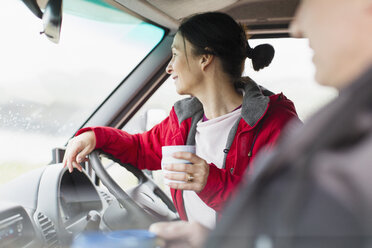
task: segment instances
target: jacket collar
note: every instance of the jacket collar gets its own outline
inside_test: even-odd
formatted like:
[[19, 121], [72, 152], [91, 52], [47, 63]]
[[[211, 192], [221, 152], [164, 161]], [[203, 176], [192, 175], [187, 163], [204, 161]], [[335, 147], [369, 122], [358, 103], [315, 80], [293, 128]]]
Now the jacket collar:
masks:
[[[261, 119], [267, 110], [269, 101], [269, 97], [262, 93], [262, 88], [256, 84], [253, 80], [248, 77], [243, 77], [239, 79], [238, 84], [241, 85], [241, 88], [244, 92], [241, 115], [245, 122], [252, 127]], [[199, 112], [203, 113], [203, 107], [200, 101], [195, 97], [183, 99], [175, 103], [174, 108], [180, 124], [185, 120], [196, 115], [200, 116]]]
[[262, 118], [266, 111], [270, 100], [268, 96], [266, 96], [262, 93], [262, 89], [251, 79], [248, 77], [244, 77], [240, 79], [243, 86], [244, 94], [242, 106], [242, 110], [241, 114], [246, 123], [252, 127], [256, 125], [258, 121]]

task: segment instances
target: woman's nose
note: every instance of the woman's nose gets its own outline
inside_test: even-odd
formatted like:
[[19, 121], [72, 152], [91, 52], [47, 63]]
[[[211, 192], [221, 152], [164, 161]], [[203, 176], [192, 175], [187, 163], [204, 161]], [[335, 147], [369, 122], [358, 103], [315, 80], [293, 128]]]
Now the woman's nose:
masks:
[[167, 72], [165, 73], [172, 74], [173, 70], [172, 65], [172, 61], [170, 61], [167, 66], [165, 70]]

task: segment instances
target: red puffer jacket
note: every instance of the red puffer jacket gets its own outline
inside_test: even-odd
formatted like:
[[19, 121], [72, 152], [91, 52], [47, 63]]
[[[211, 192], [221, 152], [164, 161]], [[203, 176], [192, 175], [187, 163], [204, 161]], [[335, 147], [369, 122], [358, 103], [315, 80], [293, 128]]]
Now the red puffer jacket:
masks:
[[[248, 78], [244, 78], [245, 83], [241, 117], [230, 131], [229, 137], [226, 144], [224, 165], [223, 169], [217, 168], [214, 164], [210, 164], [209, 175], [204, 189], [198, 195], [208, 206], [220, 213], [225, 203], [232, 194], [255, 155], [264, 147], [270, 147], [275, 143], [284, 127], [292, 118], [298, 119], [294, 104], [282, 94], [266, 96], [261, 88]], [[129, 163], [141, 169], [156, 170], [161, 169], [161, 146], [195, 144], [196, 123], [203, 117], [203, 109], [201, 103], [195, 98], [187, 98], [176, 103], [167, 118], [147, 132], [140, 134], [129, 134], [121, 130], [108, 127], [92, 127], [81, 129], [77, 134], [90, 130], [94, 131], [96, 138], [96, 148], [111, 154], [125, 163]], [[181, 219], [187, 220], [183, 199], [182, 191], [170, 189], [173, 201]]]

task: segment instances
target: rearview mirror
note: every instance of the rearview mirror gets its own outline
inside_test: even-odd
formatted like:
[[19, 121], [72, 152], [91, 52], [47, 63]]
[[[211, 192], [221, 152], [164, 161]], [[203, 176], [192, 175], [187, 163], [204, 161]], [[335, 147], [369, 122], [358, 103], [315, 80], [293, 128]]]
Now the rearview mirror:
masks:
[[26, 5], [38, 18], [42, 19], [44, 30], [40, 33], [45, 35], [53, 42], [58, 44], [60, 37], [60, 33], [62, 21], [62, 0], [49, 0], [45, 8], [44, 12], [42, 12], [36, 0], [22, 0]]

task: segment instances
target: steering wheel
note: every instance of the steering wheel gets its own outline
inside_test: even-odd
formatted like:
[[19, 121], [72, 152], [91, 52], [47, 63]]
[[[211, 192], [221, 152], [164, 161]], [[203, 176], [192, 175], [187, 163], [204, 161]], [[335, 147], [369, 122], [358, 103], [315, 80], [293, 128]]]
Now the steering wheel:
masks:
[[[129, 164], [126, 164], [115, 158], [110, 154], [105, 153], [99, 150], [96, 150], [88, 155], [90, 163], [97, 176], [101, 181], [114, 196], [127, 212], [127, 216], [131, 222], [131, 228], [148, 228], [153, 223], [159, 221], [167, 221], [175, 219], [177, 217], [175, 208], [172, 201], [169, 198], [156, 184], [139, 169]], [[113, 161], [125, 168], [135, 176], [137, 177], [139, 184], [133, 189], [131, 189], [130, 194], [125, 192], [113, 179], [107, 172], [103, 166], [99, 155], [103, 155]]]

